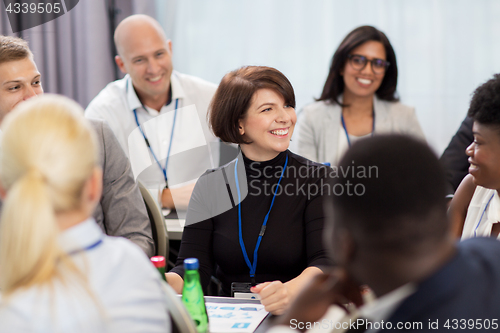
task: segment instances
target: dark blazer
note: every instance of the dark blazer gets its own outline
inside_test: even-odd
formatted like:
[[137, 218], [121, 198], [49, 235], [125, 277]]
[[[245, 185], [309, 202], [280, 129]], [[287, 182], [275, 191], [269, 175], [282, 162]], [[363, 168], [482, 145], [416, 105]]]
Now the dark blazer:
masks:
[[[407, 331], [424, 332], [448, 332], [458, 330], [465, 331], [497, 331], [500, 327], [500, 242], [492, 238], [474, 238], [459, 243], [456, 256], [437, 272], [417, 286], [417, 291], [406, 299], [397, 309], [389, 319], [393, 326], [393, 331], [399, 321], [409, 323], [422, 322], [422, 328]], [[429, 322], [434, 323], [438, 321], [438, 329], [429, 329]], [[489, 319], [490, 329], [484, 330], [484, 324]], [[469, 320], [464, 328], [462, 319]], [[492, 329], [493, 322], [497, 324], [497, 329]], [[448, 322], [450, 329], [443, 326]], [[479, 322], [482, 322], [483, 327], [481, 329]]]
[[469, 117], [466, 117], [458, 130], [451, 140], [448, 146], [445, 150], [440, 158], [440, 161], [445, 169], [448, 183], [448, 194], [453, 194], [463, 179], [468, 173], [469, 164], [467, 155], [466, 155], [465, 150], [474, 140], [472, 131], [473, 119]]
[[109, 126], [103, 120], [89, 119], [96, 133], [100, 150], [99, 156], [103, 172], [103, 192], [100, 202], [93, 215], [97, 223], [107, 235], [124, 237], [130, 240], [136, 244], [150, 257], [154, 255], [154, 246], [150, 221], [141, 195], [131, 170], [131, 166], [129, 161]]

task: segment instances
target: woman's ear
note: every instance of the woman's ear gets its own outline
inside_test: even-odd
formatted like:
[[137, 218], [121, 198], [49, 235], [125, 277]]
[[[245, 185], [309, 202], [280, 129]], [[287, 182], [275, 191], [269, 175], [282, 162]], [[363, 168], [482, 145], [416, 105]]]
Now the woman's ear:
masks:
[[240, 119], [239, 124], [239, 129], [238, 127], [240, 135], [243, 136], [245, 132], [244, 129], [242, 121]]

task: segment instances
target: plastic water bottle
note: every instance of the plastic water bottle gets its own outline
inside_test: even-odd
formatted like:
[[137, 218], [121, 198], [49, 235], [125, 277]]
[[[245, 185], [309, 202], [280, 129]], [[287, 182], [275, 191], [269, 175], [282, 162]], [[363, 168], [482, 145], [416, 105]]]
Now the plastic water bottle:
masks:
[[153, 256], [155, 257], [151, 257], [150, 259], [154, 266], [156, 267], [160, 274], [162, 278], [165, 282], [167, 282], [165, 274], [165, 270], [166, 262], [165, 257], [161, 256]]
[[198, 333], [205, 333], [209, 332], [208, 317], [205, 304], [203, 291], [201, 286], [199, 272], [198, 273], [199, 263], [197, 258], [188, 258], [184, 260], [184, 282], [182, 296], [182, 301], [187, 309], [196, 325]]

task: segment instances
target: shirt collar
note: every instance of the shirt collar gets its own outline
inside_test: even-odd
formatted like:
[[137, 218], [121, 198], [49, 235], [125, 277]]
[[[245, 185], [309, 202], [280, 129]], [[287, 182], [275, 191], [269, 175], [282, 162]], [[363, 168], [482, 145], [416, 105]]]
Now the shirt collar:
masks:
[[132, 112], [134, 109], [138, 109], [142, 107], [142, 105], [138, 97], [134, 88], [133, 87], [132, 81], [129, 75], [128, 74], [124, 77], [126, 84], [126, 92], [128, 104]]
[[172, 101], [176, 100], [177, 99], [184, 99], [186, 96], [180, 81], [179, 78], [177, 71], [173, 71], [170, 79], [172, 92]]
[[103, 238], [103, 233], [101, 229], [97, 224], [95, 220], [91, 217], [84, 221], [63, 231], [60, 236], [59, 241], [62, 248], [66, 253], [82, 250], [94, 244]]
[[[136, 93], [135, 89], [133, 87], [132, 81], [128, 73], [124, 78], [126, 85], [126, 96], [130, 110], [132, 113], [134, 109], [142, 109], [142, 104]], [[179, 80], [177, 72], [173, 70], [170, 80], [170, 86], [172, 90], [172, 101], [177, 99], [181, 99], [181, 100], [185, 97], [185, 93]], [[152, 110], [146, 110], [149, 112]], [[153, 114], [157, 116], [157, 113]]]
[[416, 286], [412, 283], [408, 283], [378, 298], [373, 301], [366, 304], [359, 309], [360, 316], [368, 319], [373, 322], [381, 322], [382, 320], [386, 320], [393, 314], [396, 309], [405, 299], [416, 291]]

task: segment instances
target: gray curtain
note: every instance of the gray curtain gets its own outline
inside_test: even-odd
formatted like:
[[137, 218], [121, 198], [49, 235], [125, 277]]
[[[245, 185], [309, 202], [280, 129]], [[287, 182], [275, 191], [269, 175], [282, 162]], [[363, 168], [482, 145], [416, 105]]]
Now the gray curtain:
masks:
[[42, 75], [42, 83], [45, 92], [62, 94], [75, 100], [85, 108], [88, 104], [106, 84], [122, 76], [117, 69], [114, 60], [115, 51], [113, 43], [113, 32], [115, 27], [124, 17], [136, 13], [142, 13], [154, 16], [155, 12], [155, 0], [81, 0], [71, 11], [56, 19], [36, 27], [13, 34], [5, 10], [5, 6], [2, 0], [0, 6], [0, 33], [4, 35], [14, 35], [27, 40], [34, 55], [37, 66]]

